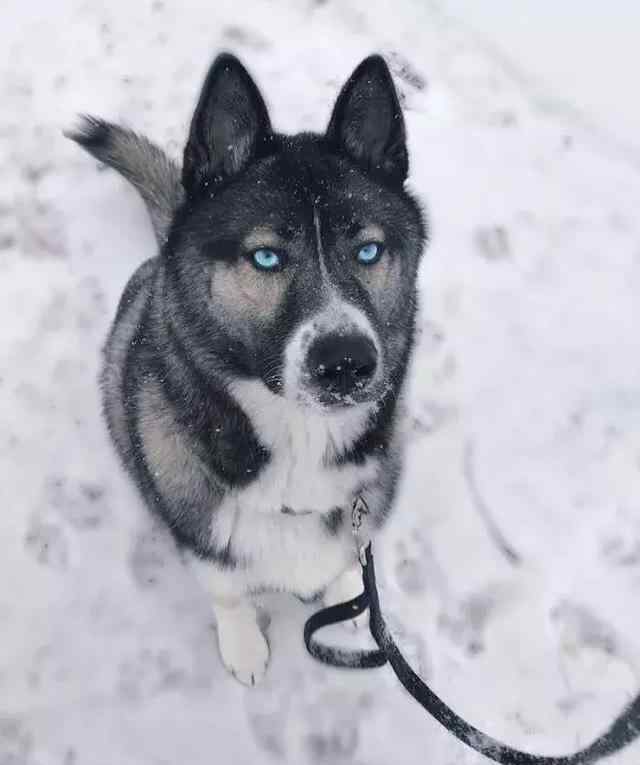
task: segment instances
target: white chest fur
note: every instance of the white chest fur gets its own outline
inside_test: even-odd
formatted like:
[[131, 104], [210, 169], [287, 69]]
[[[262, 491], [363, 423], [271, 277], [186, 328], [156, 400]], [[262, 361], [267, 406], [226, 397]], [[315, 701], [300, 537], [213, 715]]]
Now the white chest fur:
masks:
[[[372, 411], [371, 405], [346, 409], [338, 413], [315, 413], [304, 410], [273, 394], [262, 383], [241, 381], [234, 384], [231, 390], [238, 403], [250, 418], [259, 440], [270, 449], [271, 460], [253, 483], [228, 495], [217, 512], [214, 533], [229, 540], [234, 555], [252, 562], [247, 571], [250, 586], [292, 590], [301, 594], [309, 594], [322, 588], [348, 564], [353, 552], [348, 512], [346, 522], [346, 534], [329, 535], [321, 519], [336, 508], [349, 509], [355, 495], [363, 486], [375, 480], [379, 467], [378, 459], [370, 458], [361, 465], [334, 466], [332, 458], [350, 445], [364, 430]], [[285, 507], [294, 514], [282, 513]]]
[[333, 458], [351, 444], [363, 431], [372, 412], [371, 405], [349, 408], [337, 413], [316, 412], [301, 408], [281, 397], [273, 394], [261, 382], [241, 382], [234, 384], [232, 391], [238, 402], [250, 418], [259, 440], [271, 451], [271, 460], [258, 479], [237, 496], [255, 513], [280, 513], [284, 506], [296, 513], [313, 512], [325, 513], [348, 502], [360, 485], [374, 477], [377, 467], [373, 459], [361, 466], [349, 465], [339, 467], [332, 464]]

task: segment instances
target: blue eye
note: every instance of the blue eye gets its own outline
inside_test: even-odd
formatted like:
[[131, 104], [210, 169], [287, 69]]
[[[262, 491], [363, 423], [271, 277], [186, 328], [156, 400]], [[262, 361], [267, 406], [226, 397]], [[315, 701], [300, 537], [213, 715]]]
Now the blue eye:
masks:
[[252, 262], [258, 269], [268, 271], [275, 271], [282, 267], [282, 259], [280, 255], [271, 249], [265, 248], [261, 248], [252, 253]]
[[370, 265], [378, 261], [383, 251], [383, 245], [376, 242], [371, 242], [362, 246], [357, 253], [357, 259], [361, 264]]

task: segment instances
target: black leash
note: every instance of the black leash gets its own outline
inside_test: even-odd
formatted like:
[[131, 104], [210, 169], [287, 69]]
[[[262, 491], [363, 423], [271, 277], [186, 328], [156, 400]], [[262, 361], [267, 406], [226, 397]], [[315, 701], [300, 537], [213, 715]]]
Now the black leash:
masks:
[[[460, 717], [415, 674], [398, 649], [381, 614], [371, 544], [360, 550], [364, 590], [362, 594], [350, 601], [324, 609], [311, 616], [305, 625], [304, 638], [308, 651], [317, 659], [331, 666], [353, 668], [369, 668], [382, 666], [388, 661], [401, 683], [423, 708], [456, 737], [476, 751], [503, 765], [587, 765], [619, 751], [640, 736], [640, 693], [620, 714], [606, 732], [585, 748], [574, 754], [555, 757], [535, 755], [511, 748], [479, 730]], [[370, 613], [370, 632], [379, 649], [349, 651], [326, 646], [314, 640], [314, 633], [322, 627], [352, 619], [365, 611], [368, 606]], [[359, 529], [361, 520], [359, 516], [353, 526], [356, 533]]]

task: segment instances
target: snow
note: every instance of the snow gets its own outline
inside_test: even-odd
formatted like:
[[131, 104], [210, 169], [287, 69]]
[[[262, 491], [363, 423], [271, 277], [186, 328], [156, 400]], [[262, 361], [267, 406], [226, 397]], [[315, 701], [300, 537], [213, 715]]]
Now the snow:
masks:
[[[537, 753], [569, 752], [598, 734], [640, 687], [640, 300], [640, 175], [632, 159], [568, 112], [549, 110], [498, 53], [433, 4], [407, 0], [388, 12], [383, 2], [252, 2], [247, 13], [235, 2], [22, 2], [5, 0], [1, 32], [0, 215], [0, 465], [4, 497], [0, 532], [0, 762], [27, 765], [198, 765], [212, 762], [383, 765], [395, 763], [471, 764], [483, 761], [424, 716], [386, 668], [360, 674], [327, 669], [305, 656], [301, 626], [312, 608], [274, 595], [264, 602], [273, 662], [263, 687], [243, 690], [220, 668], [210, 607], [124, 477], [104, 431], [96, 384], [99, 350], [126, 278], [155, 248], [142, 204], [116, 175], [102, 172], [60, 134], [80, 110], [124, 121], [178, 153], [201, 78], [214, 52], [231, 48], [246, 61], [266, 93], [275, 125], [283, 129], [323, 129], [338, 88], [361, 57], [376, 49], [386, 53], [403, 94], [411, 143], [412, 186], [431, 210], [432, 241], [421, 275], [423, 314], [413, 377], [410, 455], [396, 516], [376, 549], [382, 604], [395, 635], [416, 667], [460, 714], [498, 738]], [[637, 765], [638, 743], [609, 762]], [[345, 644], [355, 639], [347, 630], [333, 635]], [[500, 547], [501, 537], [517, 556], [515, 562]]]
[[523, 3], [506, 3], [502, 0], [485, 0], [481, 3], [470, 0], [442, 0], [442, 7], [476, 34], [480, 43], [496, 47], [502, 58], [528, 78], [530, 86], [536, 87], [539, 102], [552, 109], [572, 109], [594, 129], [600, 130], [610, 142], [635, 153], [636, 162], [640, 162], [640, 101], [631, 95], [635, 92], [637, 72], [640, 67], [640, 51], [637, 42], [640, 25], [640, 6], [633, 0], [614, 0], [606, 5], [596, 0], [563, 0], [562, 4], [551, 0]]

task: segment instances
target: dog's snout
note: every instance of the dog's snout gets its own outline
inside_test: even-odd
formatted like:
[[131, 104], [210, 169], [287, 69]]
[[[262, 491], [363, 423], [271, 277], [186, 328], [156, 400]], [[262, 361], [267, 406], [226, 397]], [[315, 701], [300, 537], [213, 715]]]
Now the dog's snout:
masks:
[[310, 348], [308, 356], [308, 368], [316, 385], [330, 393], [345, 395], [365, 389], [375, 374], [377, 363], [377, 353], [374, 343], [365, 334], [344, 334], [332, 333], [318, 338]]

